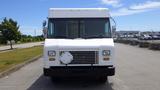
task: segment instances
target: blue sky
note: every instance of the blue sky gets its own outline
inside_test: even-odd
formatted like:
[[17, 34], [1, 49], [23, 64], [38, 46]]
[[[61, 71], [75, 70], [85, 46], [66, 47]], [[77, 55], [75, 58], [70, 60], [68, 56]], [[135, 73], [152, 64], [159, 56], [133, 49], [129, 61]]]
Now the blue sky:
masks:
[[53, 8], [109, 8], [112, 16], [114, 17], [117, 23], [117, 30], [130, 30], [151, 31], [160, 31], [160, 0], [1, 0], [0, 7], [0, 22], [4, 16], [5, 17], [12, 18], [17, 21], [20, 26], [20, 30], [23, 34], [34, 35], [35, 35], [35, 30], [37, 35], [42, 34], [42, 21], [45, 20], [48, 15], [48, 9], [52, 7]]

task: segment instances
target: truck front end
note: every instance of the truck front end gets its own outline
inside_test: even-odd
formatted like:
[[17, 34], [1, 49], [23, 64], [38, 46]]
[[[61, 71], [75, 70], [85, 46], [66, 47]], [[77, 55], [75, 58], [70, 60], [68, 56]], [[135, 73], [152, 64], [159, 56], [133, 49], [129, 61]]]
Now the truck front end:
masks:
[[74, 76], [83, 77], [95, 77], [103, 79], [101, 80], [106, 80], [107, 76], [111, 76], [115, 74], [114, 53], [114, 44], [111, 31], [109, 15], [107, 14], [108, 10], [106, 9], [50, 9], [49, 17], [48, 19], [48, 23], [47, 38], [45, 39], [44, 48], [44, 75], [46, 76], [50, 76], [54, 78], [61, 77], [76, 77]]

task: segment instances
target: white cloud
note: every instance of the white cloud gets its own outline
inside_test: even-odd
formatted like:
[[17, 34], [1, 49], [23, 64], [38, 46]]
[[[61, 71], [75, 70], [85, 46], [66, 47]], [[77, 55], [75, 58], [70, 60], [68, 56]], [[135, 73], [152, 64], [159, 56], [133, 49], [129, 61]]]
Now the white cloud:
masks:
[[144, 9], [151, 9], [160, 8], [160, 2], [156, 1], [147, 1], [147, 2], [140, 4], [134, 5], [129, 8], [137, 10]]
[[126, 8], [121, 8], [116, 11], [111, 12], [111, 16], [122, 16], [135, 14], [140, 13], [147, 11], [148, 10], [133, 10]]
[[146, 1], [146, 2], [139, 4], [135, 4], [128, 7], [123, 7], [118, 9], [118, 10], [111, 12], [111, 15], [114, 16], [120, 16], [131, 15], [140, 13], [150, 11], [155, 9], [160, 8], [160, 2], [154, 1]]
[[114, 7], [121, 7], [122, 5], [120, 2], [120, 0], [101, 0], [102, 4], [110, 5]]

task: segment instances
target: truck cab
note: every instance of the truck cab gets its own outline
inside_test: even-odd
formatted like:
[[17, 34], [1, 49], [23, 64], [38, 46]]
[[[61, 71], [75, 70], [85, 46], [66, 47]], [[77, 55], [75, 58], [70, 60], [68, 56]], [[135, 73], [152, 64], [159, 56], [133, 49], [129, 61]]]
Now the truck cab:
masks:
[[49, 76], [53, 78], [64, 77], [93, 77], [98, 78], [104, 81], [107, 79], [107, 76], [112, 76], [115, 74], [114, 43], [112, 36], [113, 35], [112, 33], [110, 21], [110, 15], [108, 9], [104, 8], [50, 8], [49, 10], [48, 23], [45, 42], [44, 45], [44, 65], [43, 69], [44, 73], [45, 76]]

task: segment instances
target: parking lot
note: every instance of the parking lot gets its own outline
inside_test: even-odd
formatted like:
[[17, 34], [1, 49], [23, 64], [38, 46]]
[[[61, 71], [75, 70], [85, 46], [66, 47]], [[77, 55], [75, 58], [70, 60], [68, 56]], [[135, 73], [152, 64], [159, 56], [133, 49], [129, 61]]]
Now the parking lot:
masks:
[[74, 80], [66, 80], [55, 83], [54, 83], [49, 79], [51, 78], [45, 77], [43, 75], [42, 69], [43, 63], [42, 58], [26, 66], [15, 72], [10, 75], [0, 79], [0, 90], [51, 90], [82, 90], [80, 89], [87, 90], [160, 90], [160, 77], [159, 79], [160, 73], [160, 69], [159, 71], [160, 65], [160, 52], [158, 51], [154, 51], [143, 48], [138, 48], [137, 46], [133, 46], [121, 44], [115, 44], [116, 48], [116, 75], [108, 78], [108, 82], [104, 83], [104, 84], [96, 82], [97, 81], [91, 80], [82, 79]]

